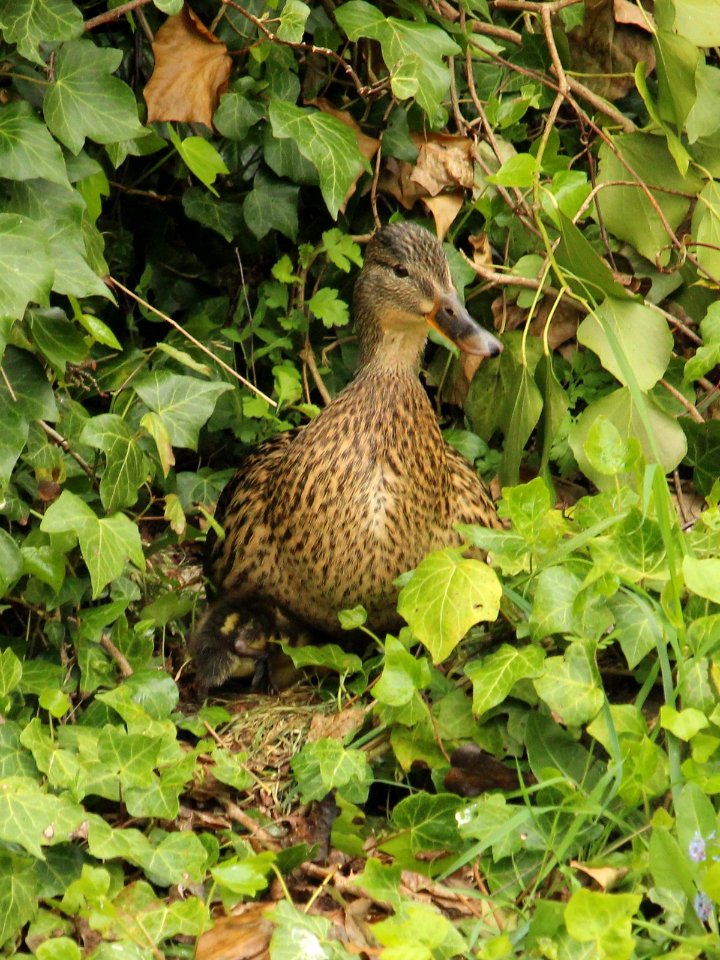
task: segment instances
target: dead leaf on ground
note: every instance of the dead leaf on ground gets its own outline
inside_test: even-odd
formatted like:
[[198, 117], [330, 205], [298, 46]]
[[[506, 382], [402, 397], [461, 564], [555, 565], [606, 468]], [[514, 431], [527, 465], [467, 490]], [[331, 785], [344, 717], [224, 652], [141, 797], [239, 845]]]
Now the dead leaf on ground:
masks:
[[597, 883], [600, 888], [604, 891], [613, 889], [624, 878], [628, 872], [628, 867], [622, 867], [617, 868], [609, 867], [591, 867], [583, 864], [575, 860], [571, 860], [570, 866], [584, 873]]
[[268, 947], [274, 928], [273, 923], [264, 916], [275, 904], [271, 902], [243, 904], [234, 909], [233, 915], [216, 918], [213, 928], [202, 935], [198, 942], [196, 952], [197, 960], [264, 960], [269, 957]]
[[344, 739], [348, 735], [360, 729], [365, 721], [369, 708], [355, 706], [346, 708], [339, 712], [325, 713], [318, 712], [313, 715], [307, 737], [308, 742], [314, 742], [326, 738]]
[[226, 45], [217, 39], [202, 23], [194, 12], [186, 5], [180, 13], [168, 18], [158, 31], [152, 45], [155, 58], [155, 69], [143, 93], [148, 109], [148, 122], [163, 121], [200, 122], [212, 129], [212, 118], [220, 96], [226, 89], [232, 65]]

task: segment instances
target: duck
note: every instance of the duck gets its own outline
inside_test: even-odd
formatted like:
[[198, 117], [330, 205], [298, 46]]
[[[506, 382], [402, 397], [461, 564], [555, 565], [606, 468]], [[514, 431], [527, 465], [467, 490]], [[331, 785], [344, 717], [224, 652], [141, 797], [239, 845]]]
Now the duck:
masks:
[[278, 637], [295, 645], [342, 636], [337, 612], [362, 605], [368, 614], [366, 624], [374, 633], [396, 632], [403, 623], [397, 612], [397, 577], [415, 568], [430, 551], [463, 544], [456, 523], [500, 527], [492, 497], [470, 462], [445, 441], [419, 373], [430, 326], [463, 351], [481, 357], [495, 357], [503, 351], [500, 340], [474, 320], [458, 297], [442, 245], [428, 230], [409, 221], [381, 226], [369, 240], [353, 294], [353, 310], [359, 345], [358, 369], [352, 381], [308, 424], [279, 434], [247, 451], [219, 499], [214, 519], [225, 536], [208, 533], [205, 570], [216, 593], [190, 642], [198, 691], [202, 694], [231, 678], [252, 676]]

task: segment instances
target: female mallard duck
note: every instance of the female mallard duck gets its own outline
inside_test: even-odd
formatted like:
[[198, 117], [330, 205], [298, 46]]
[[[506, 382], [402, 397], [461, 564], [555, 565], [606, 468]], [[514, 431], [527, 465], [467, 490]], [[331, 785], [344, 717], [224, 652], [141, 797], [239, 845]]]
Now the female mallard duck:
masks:
[[196, 666], [198, 687], [202, 692], [232, 676], [248, 676], [254, 657], [265, 652], [271, 635], [309, 628], [333, 635], [339, 632], [338, 611], [361, 604], [368, 610], [368, 626], [378, 633], [398, 628], [396, 577], [418, 565], [428, 552], [461, 543], [456, 522], [498, 526], [493, 500], [469, 462], [444, 441], [418, 374], [429, 323], [466, 353], [493, 357], [503, 349], [497, 338], [477, 325], [456, 296], [443, 248], [427, 230], [406, 222], [379, 229], [367, 246], [364, 265], [354, 288], [354, 309], [360, 345], [359, 368], [355, 378], [309, 425], [277, 435], [250, 452], [220, 498], [217, 515], [226, 535], [222, 541], [209, 536], [207, 572], [221, 597], [210, 607], [191, 644]]

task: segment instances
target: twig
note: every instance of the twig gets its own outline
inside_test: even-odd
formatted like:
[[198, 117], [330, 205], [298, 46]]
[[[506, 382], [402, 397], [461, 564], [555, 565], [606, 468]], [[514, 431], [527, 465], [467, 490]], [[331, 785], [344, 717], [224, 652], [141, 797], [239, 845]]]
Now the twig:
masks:
[[240, 374], [218, 357], [207, 347], [186, 331], [183, 327], [170, 317], [150, 304], [113, 277], [109, 277], [108, 281], [128, 296], [160, 318], [164, 320], [222, 368], [259, 397], [267, 402], [272, 407], [277, 408], [278, 404]]
[[221, 0], [222, 3], [238, 12], [255, 26], [268, 40], [298, 50], [302, 50], [312, 54], [327, 57], [338, 64], [352, 81], [359, 96], [366, 97], [386, 87], [387, 81], [383, 80], [380, 84], [373, 86], [365, 85], [349, 63], [338, 53], [328, 48], [305, 43], [301, 41], [291, 41], [281, 38], [267, 28], [262, 20], [233, 0]]
[[314, 352], [308, 339], [305, 344], [299, 355], [301, 359], [310, 371], [312, 377], [325, 405], [328, 405], [332, 399], [320, 375], [316, 362]]
[[130, 1], [88, 20], [84, 24], [84, 30], [88, 31], [92, 30], [96, 27], [120, 18], [125, 14], [141, 6], [148, 5], [153, 0], [128, 0]]
[[677, 469], [673, 471], [673, 483], [677, 500], [677, 503], [682, 523], [685, 524], [689, 521], [690, 517], [687, 511], [678, 470]]
[[95, 480], [95, 472], [85, 460], [75, 451], [70, 446], [69, 442], [51, 426], [40, 418], [37, 422], [47, 435], [79, 464], [88, 477], [93, 481]]
[[679, 391], [671, 384], [666, 380], [661, 378], [659, 382], [685, 409], [693, 420], [698, 423], [704, 424], [705, 422], [703, 418], [694, 405]]
[[266, 849], [273, 851], [279, 851], [283, 846], [264, 828], [253, 818], [249, 815], [237, 804], [226, 799], [223, 803], [227, 816], [232, 820], [239, 823], [247, 830], [250, 835], [250, 841], [255, 840], [259, 843]]
[[618, 124], [625, 133], [632, 133], [637, 129], [636, 125], [627, 117], [619, 111], [610, 103], [603, 98], [596, 94], [585, 85], [572, 76], [566, 74], [566, 78], [569, 89], [574, 93], [586, 100], [599, 112], [603, 113]]
[[107, 633], [102, 633], [100, 640], [100, 644], [111, 657], [118, 667], [122, 676], [127, 678], [133, 675], [134, 671], [129, 662], [113, 642]]

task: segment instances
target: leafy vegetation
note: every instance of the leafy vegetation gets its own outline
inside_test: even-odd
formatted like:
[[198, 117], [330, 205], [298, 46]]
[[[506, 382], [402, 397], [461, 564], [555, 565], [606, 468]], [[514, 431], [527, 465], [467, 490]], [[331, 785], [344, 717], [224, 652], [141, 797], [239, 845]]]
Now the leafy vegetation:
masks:
[[[349, 957], [369, 946], [383, 958], [504, 957], [718, 957], [720, 741], [720, 433], [718, 422], [720, 239], [720, 5], [714, 0], [658, 0], [654, 3], [510, 0], [277, 3], [136, 1], [113, 10], [67, 0], [0, 0], [0, 515], [0, 631], [0, 943], [5, 954], [54, 958], [222, 956], [223, 935], [282, 957]], [[467, 542], [490, 552], [491, 568], [452, 550], [432, 555], [404, 578], [399, 607], [409, 626], [397, 637], [371, 638], [365, 659], [335, 646], [290, 651], [297, 664], [324, 668], [315, 688], [270, 700], [194, 701], [184, 643], [203, 598], [199, 559], [215, 502], [243, 447], [304, 422], [351, 378], [357, 351], [349, 329], [351, 284], [373, 223], [401, 215], [423, 220], [445, 238], [455, 280], [471, 310], [498, 328], [507, 349], [477, 371], [433, 343], [425, 372], [450, 440], [501, 486], [505, 530], [466, 529]], [[340, 616], [347, 629], [363, 627], [360, 608]], [[330, 842], [334, 867], [313, 859]]]

